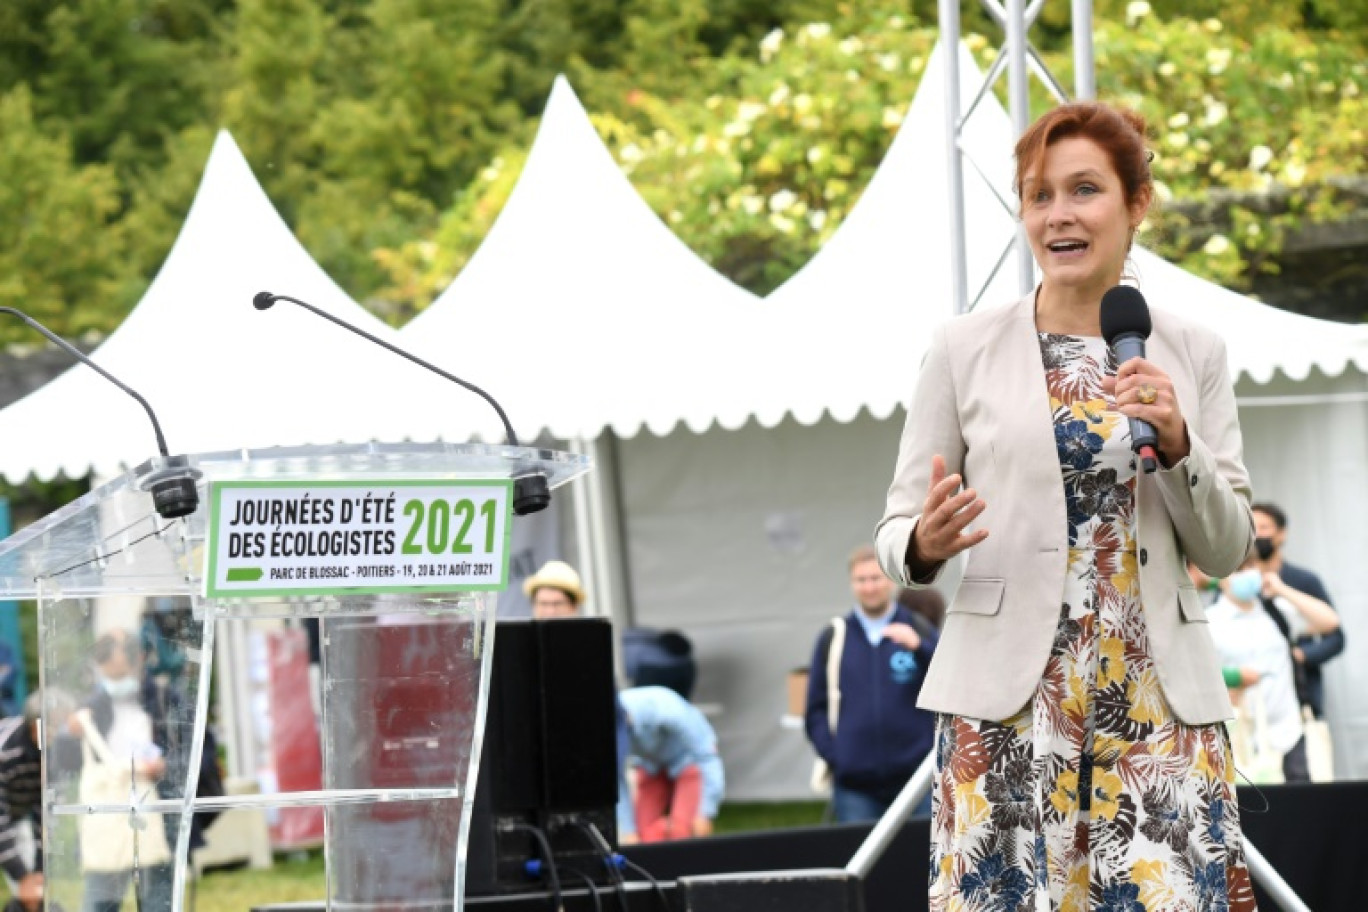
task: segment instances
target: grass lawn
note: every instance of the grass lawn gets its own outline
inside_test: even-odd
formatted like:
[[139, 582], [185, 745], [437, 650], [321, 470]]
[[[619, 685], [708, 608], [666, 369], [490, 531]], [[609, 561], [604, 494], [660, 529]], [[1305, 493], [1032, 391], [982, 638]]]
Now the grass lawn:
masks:
[[[270, 870], [230, 869], [209, 872], [193, 886], [193, 907], [187, 896], [187, 908], [197, 912], [248, 912], [252, 907], [270, 903], [321, 899], [325, 895], [324, 866], [321, 851], [279, 856]], [[719, 834], [821, 824], [825, 806], [822, 802], [795, 802], [791, 803], [729, 803], [722, 806], [716, 825]], [[63, 884], [67, 891], [56, 890], [57, 895], [69, 891], [78, 892], [78, 884]], [[8, 891], [0, 879], [0, 902], [8, 898]], [[123, 912], [133, 912], [134, 904], [127, 900]], [[79, 905], [65, 907], [65, 912], [79, 912]]]

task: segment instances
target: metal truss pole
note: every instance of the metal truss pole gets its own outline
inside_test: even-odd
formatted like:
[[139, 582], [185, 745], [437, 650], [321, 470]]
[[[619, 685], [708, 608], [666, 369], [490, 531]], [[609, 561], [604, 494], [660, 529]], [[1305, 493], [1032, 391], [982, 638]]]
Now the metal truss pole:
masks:
[[[1009, 108], [1015, 136], [1021, 136], [1031, 123], [1027, 69], [1026, 13], [1023, 0], [1006, 0], [1006, 44], [1008, 59], [1008, 80]], [[1016, 235], [1019, 293], [1025, 296], [1034, 286], [1034, 261], [1023, 225], [1018, 221]]]
[[947, 175], [953, 304], [955, 315], [968, 311], [966, 232], [965, 227], [963, 169], [959, 140], [961, 132], [959, 78], [960, 0], [939, 0], [940, 41], [944, 67], [945, 103], [944, 109]]
[[1075, 78], [1075, 97], [1079, 100], [1094, 100], [1096, 95], [1094, 70], [1092, 0], [1072, 0], [1071, 12]]

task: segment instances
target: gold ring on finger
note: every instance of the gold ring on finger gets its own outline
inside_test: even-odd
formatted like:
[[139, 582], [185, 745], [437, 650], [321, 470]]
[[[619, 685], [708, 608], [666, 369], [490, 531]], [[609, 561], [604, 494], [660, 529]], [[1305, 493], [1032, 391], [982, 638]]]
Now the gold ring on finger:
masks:
[[1158, 393], [1157, 388], [1150, 384], [1142, 384], [1137, 390], [1137, 397], [1140, 402], [1147, 405], [1153, 404], [1157, 399]]

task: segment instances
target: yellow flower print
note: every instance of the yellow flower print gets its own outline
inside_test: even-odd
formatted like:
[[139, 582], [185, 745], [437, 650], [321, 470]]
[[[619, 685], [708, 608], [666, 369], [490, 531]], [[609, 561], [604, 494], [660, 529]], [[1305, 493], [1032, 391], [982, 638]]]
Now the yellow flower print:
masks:
[[1119, 809], [1119, 797], [1124, 787], [1121, 778], [1112, 771], [1094, 768], [1092, 780], [1092, 790], [1091, 807], [1095, 814], [1110, 821], [1114, 819]]
[[1129, 718], [1142, 723], [1148, 722], [1158, 725], [1163, 723], [1168, 716], [1165, 699], [1155, 670], [1150, 667], [1133, 676], [1127, 688], [1127, 699], [1131, 706], [1127, 714]]
[[1062, 815], [1067, 815], [1077, 807], [1078, 791], [1078, 772], [1065, 769], [1057, 777], [1055, 790], [1050, 794], [1050, 800], [1055, 809]]
[[963, 836], [966, 831], [988, 821], [991, 815], [991, 808], [986, 798], [977, 792], [977, 781], [958, 784], [955, 788], [955, 828], [957, 837]]
[[1080, 722], [1086, 718], [1091, 700], [1089, 691], [1081, 675], [1072, 672], [1068, 677], [1067, 683], [1068, 695], [1061, 702], [1061, 709], [1065, 716]]
[[1129, 548], [1120, 555], [1121, 566], [1111, 577], [1110, 581], [1118, 593], [1129, 598], [1138, 598], [1139, 594], [1138, 577], [1138, 564], [1135, 550]]
[[1072, 867], [1059, 907], [1060, 912], [1090, 912], [1089, 895], [1089, 874], [1090, 866], [1086, 864], [1077, 864]]
[[1100, 398], [1075, 402], [1070, 406], [1073, 419], [1087, 422], [1089, 431], [1098, 435], [1104, 439], [1110, 439], [1112, 432], [1119, 424], [1123, 416], [1118, 412], [1110, 410], [1106, 399]]
[[1093, 754], [1096, 762], [1109, 766], [1119, 763], [1129, 750], [1129, 743], [1122, 739], [1099, 733], [1094, 737]]
[[1147, 909], [1155, 909], [1166, 908], [1175, 901], [1176, 897], [1174, 892], [1167, 882], [1167, 866], [1163, 861], [1140, 859], [1131, 868], [1132, 881], [1140, 888], [1140, 902]]
[[1121, 682], [1126, 678], [1125, 649], [1124, 642], [1119, 637], [1105, 636], [1101, 638], [1099, 660], [1100, 686], [1104, 689], [1114, 683]]

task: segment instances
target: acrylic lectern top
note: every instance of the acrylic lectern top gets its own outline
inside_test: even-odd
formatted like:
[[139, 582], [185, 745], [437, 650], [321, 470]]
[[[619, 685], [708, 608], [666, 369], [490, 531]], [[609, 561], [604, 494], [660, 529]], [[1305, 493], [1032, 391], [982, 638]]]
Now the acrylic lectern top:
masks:
[[203, 572], [208, 485], [215, 481], [290, 480], [506, 479], [531, 472], [543, 472], [553, 489], [589, 470], [588, 456], [540, 448], [474, 444], [422, 443], [365, 443], [226, 451], [178, 457], [196, 475], [202, 503], [196, 512], [180, 520], [165, 520], [155, 511], [147, 483], [166, 467], [157, 458], [122, 474], [0, 543], [0, 600], [111, 594], [178, 594], [197, 588]]

